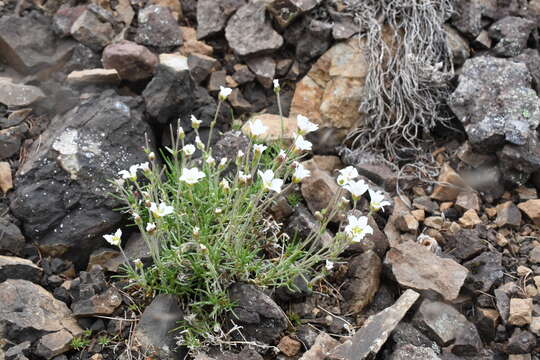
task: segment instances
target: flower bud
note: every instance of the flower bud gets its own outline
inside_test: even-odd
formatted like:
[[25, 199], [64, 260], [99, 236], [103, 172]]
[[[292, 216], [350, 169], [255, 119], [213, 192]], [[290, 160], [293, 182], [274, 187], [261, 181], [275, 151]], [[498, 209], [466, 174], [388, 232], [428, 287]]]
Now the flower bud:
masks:
[[184, 129], [180, 126], [179, 125], [177, 132], [178, 138], [183, 140], [185, 138], [185, 134]]
[[148, 156], [149, 161], [153, 161], [157, 158], [156, 157], [154, 152], [150, 152], [148, 155]]

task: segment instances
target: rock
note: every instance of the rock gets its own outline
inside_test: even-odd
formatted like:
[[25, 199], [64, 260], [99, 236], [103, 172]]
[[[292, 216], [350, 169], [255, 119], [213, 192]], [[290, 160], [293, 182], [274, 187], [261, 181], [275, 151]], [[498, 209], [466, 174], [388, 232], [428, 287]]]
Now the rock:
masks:
[[188, 63], [188, 59], [186, 56], [180, 55], [176, 53], [167, 54], [163, 53], [159, 55], [159, 61], [160, 65], [166, 67], [175, 72], [181, 72], [189, 69]]
[[540, 169], [540, 139], [535, 136], [527, 138], [527, 143], [521, 146], [509, 144], [505, 145], [502, 150], [497, 153], [498, 158], [503, 180], [509, 185], [513, 187], [522, 186], [528, 181], [531, 176], [531, 174]]
[[514, 331], [509, 339], [507, 344], [506, 351], [511, 354], [524, 354], [532, 352], [536, 346], [537, 340], [535, 336], [530, 332], [523, 330], [519, 328], [515, 328]]
[[444, 219], [440, 216], [431, 216], [426, 218], [425, 217], [424, 224], [426, 226], [437, 230], [441, 230], [444, 223]]
[[469, 271], [465, 284], [466, 288], [472, 291], [488, 293], [494, 285], [496, 285], [502, 281], [504, 274], [504, 269], [502, 265], [502, 254], [495, 251], [485, 252], [471, 260], [463, 264]]
[[487, 50], [491, 48], [492, 46], [492, 41], [490, 37], [488, 32], [484, 30], [482, 30], [478, 36], [471, 42], [471, 45], [475, 48], [482, 50]]
[[395, 190], [397, 179], [396, 172], [384, 160], [380, 155], [360, 149], [350, 150], [344, 147], [339, 153], [342, 160], [345, 165], [351, 165], [355, 167], [361, 175], [366, 177], [377, 185], [382, 187], [387, 191], [391, 192]]
[[534, 264], [540, 264], [540, 246], [536, 246], [530, 251], [529, 256], [529, 262], [533, 263]]
[[46, 96], [41, 89], [35, 86], [26, 85], [13, 83], [9, 78], [0, 78], [0, 103], [12, 108], [13, 107], [28, 107], [46, 98]]
[[11, 157], [19, 152], [22, 142], [28, 129], [27, 125], [23, 123], [23, 124], [2, 130], [0, 130], [0, 159], [5, 159]]
[[507, 57], [511, 57], [519, 55], [524, 50], [527, 45], [527, 41], [531, 32], [535, 27], [535, 22], [524, 18], [512, 16], [507, 16], [491, 25], [489, 29], [489, 36], [498, 41], [498, 42], [492, 51], [497, 55]]
[[359, 314], [366, 306], [370, 304], [379, 288], [382, 267], [382, 263], [379, 257], [372, 251], [370, 250], [353, 258], [349, 263], [349, 268], [347, 278], [342, 288], [342, 294], [345, 300], [344, 306], [346, 313]]
[[296, 44], [296, 59], [302, 63], [306, 63], [321, 56], [332, 44], [332, 36], [333, 24], [315, 19], [311, 19], [307, 24], [298, 23], [301, 28], [301, 33]]
[[214, 94], [217, 95], [222, 87], [226, 86], [226, 79], [227, 77], [226, 70], [222, 70], [218, 71], [215, 71], [210, 74], [210, 79], [209, 79], [207, 88], [209, 92]]
[[456, 206], [464, 210], [464, 211], [471, 210], [471, 209], [477, 212], [480, 211], [480, 205], [481, 201], [477, 193], [475, 192], [460, 192], [456, 200]]
[[86, 8], [73, 24], [70, 30], [72, 36], [81, 43], [93, 50], [99, 52], [112, 41], [115, 35], [115, 32], [112, 24], [106, 21], [89, 8]]
[[485, 250], [484, 240], [480, 238], [477, 231], [468, 229], [461, 229], [453, 233], [449, 232], [445, 233], [446, 247], [454, 258], [461, 262], [466, 261], [478, 255]]
[[416, 234], [417, 230], [418, 230], [419, 224], [418, 220], [411, 214], [405, 214], [396, 218], [395, 224], [400, 231], [405, 232]]
[[73, 24], [82, 13], [86, 10], [86, 6], [82, 5], [72, 7], [67, 4], [65, 4], [57, 11], [53, 17], [52, 28], [53, 32], [57, 35], [61, 37], [66, 37], [70, 35], [70, 31]]
[[527, 215], [536, 225], [540, 225], [540, 199], [533, 199], [535, 200], [530, 200], [518, 204], [517, 207]]
[[467, 228], [472, 228], [476, 226], [477, 225], [482, 224], [482, 221], [474, 209], [469, 209], [471, 210], [467, 210], [459, 220], [459, 224], [464, 227]]
[[482, 153], [488, 153], [502, 148], [506, 142], [517, 145], [525, 145], [531, 135], [531, 130], [536, 129], [540, 121], [540, 102], [535, 92], [531, 87], [531, 76], [525, 64], [487, 56], [480, 56], [466, 61], [462, 69], [458, 87], [450, 97], [448, 102], [453, 112], [463, 124], [472, 147]]
[[225, 36], [230, 46], [238, 56], [254, 55], [279, 49], [283, 44], [283, 38], [273, 29], [270, 21], [266, 19], [265, 14], [266, 10], [264, 2], [249, 2], [239, 8], [236, 12], [230, 19], [225, 30]]
[[74, 71], [69, 74], [67, 78], [68, 83], [75, 86], [98, 85], [108, 84], [112, 85], [116, 85], [120, 83], [120, 78], [118, 72], [114, 69], [87, 69], [89, 70]]
[[508, 323], [512, 325], [518, 326], [522, 326], [530, 324], [532, 320], [532, 316], [533, 302], [531, 298], [526, 299], [512, 298], [510, 301], [510, 311], [508, 319]]
[[136, 81], [147, 79], [152, 77], [159, 58], [145, 47], [130, 41], [123, 40], [107, 46], [104, 50], [102, 56], [102, 62], [105, 69], [115, 69], [123, 80]]
[[43, 275], [43, 270], [31, 261], [26, 259], [16, 257], [8, 256], [4, 256], [0, 255], [0, 283], [5, 281], [8, 279], [20, 279], [29, 281], [35, 283], [39, 284]]
[[186, 62], [186, 68], [182, 69], [174, 70], [170, 67], [161, 64], [157, 66], [155, 75], [151, 81], [144, 90], [142, 95], [145, 101], [148, 112], [155, 122], [162, 124], [166, 124], [183, 116], [189, 116], [193, 101], [194, 84], [189, 73]]
[[495, 221], [495, 224], [500, 227], [506, 226], [513, 227], [519, 227], [521, 223], [521, 214], [519, 210], [516, 206], [512, 201], [509, 201], [504, 203], [497, 206], [497, 217]]
[[26, 74], [35, 73], [41, 70], [53, 67], [69, 56], [73, 45], [72, 43], [57, 44], [47, 21], [40, 17], [34, 17], [30, 16], [20, 17], [14, 15], [8, 16], [7, 15], [0, 18], [0, 57], [9, 65], [22, 74]]
[[233, 108], [238, 114], [242, 114], [251, 112], [252, 110], [252, 106], [245, 98], [239, 89], [233, 89], [233, 90], [229, 96], [228, 99], [229, 102]]
[[475, 324], [481, 336], [489, 340], [494, 340], [496, 333], [496, 329], [499, 323], [500, 317], [498, 311], [494, 309], [486, 308], [481, 308], [477, 307], [475, 312], [476, 316], [475, 320]]
[[108, 286], [103, 272], [100, 267], [95, 267], [89, 272], [81, 272], [77, 286], [73, 286], [71, 290], [74, 300], [71, 306], [74, 316], [79, 317], [102, 315], [111, 315], [117, 307], [121, 305], [122, 299], [120, 292], [114, 287]]
[[213, 48], [202, 41], [197, 40], [197, 32], [194, 28], [182, 26], [179, 28], [181, 28], [183, 39], [183, 43], [180, 49], [178, 50], [181, 55], [188, 56], [193, 53], [195, 53], [203, 55], [212, 56], [213, 52]]
[[151, 304], [145, 308], [134, 335], [134, 339], [148, 352], [155, 353], [160, 357], [171, 359], [184, 359], [186, 352], [182, 347], [177, 349], [175, 333], [171, 331], [177, 327], [179, 321], [183, 320], [184, 314], [179, 304], [179, 299], [173, 295], [167, 294], [160, 294], [154, 298]]
[[277, 346], [277, 347], [284, 355], [289, 356], [295, 356], [300, 350], [302, 346], [300, 342], [291, 338], [292, 337], [286, 336], [280, 340], [280, 341]]
[[467, 184], [482, 195], [485, 201], [490, 202], [494, 202], [503, 195], [504, 191], [503, 181], [501, 171], [498, 166], [489, 166], [463, 172], [463, 178], [466, 184]]
[[69, 256], [83, 264], [92, 250], [106, 244], [101, 235], [114, 231], [122, 220], [121, 214], [113, 210], [121, 204], [109, 196], [113, 186], [107, 181], [117, 177], [118, 171], [123, 170], [134, 164], [148, 161], [141, 147], [147, 137], [151, 150], [154, 144], [152, 131], [144, 121], [142, 102], [140, 98], [116, 96], [113, 91], [107, 91], [98, 96], [92, 97], [64, 115], [56, 116], [42, 136], [42, 141], [33, 143], [28, 152], [30, 156], [18, 170], [15, 189], [10, 205], [13, 214], [22, 221], [25, 235], [31, 240], [38, 243], [42, 252], [54, 256]]
[[439, 175], [438, 179], [438, 183], [435, 187], [432, 194], [431, 193], [431, 198], [436, 200], [443, 201], [452, 201], [456, 200], [458, 196], [466, 185], [464, 181], [459, 174], [452, 169], [449, 164], [445, 164], [442, 168]]
[[64, 73], [68, 74], [73, 71], [78, 71], [85, 70], [89, 69], [102, 68], [101, 60], [99, 55], [91, 49], [84, 45], [80, 43], [74, 46], [71, 56], [62, 69]]
[[39, 355], [44, 356], [48, 359], [65, 351], [69, 350], [69, 344], [74, 337], [82, 334], [82, 330], [72, 316], [70, 311], [64, 303], [56, 299], [42, 287], [26, 280], [16, 280], [10, 279], [0, 284], [0, 337], [19, 344], [23, 339], [32, 343], [37, 342], [38, 348], [51, 350], [51, 353], [44, 351]]
[[209, 56], [198, 54], [189, 54], [187, 61], [190, 73], [196, 83], [199, 84], [203, 83], [208, 77], [211, 73], [220, 69], [220, 64], [218, 60]]
[[452, 17], [452, 23], [457, 30], [469, 37], [474, 38], [479, 35], [483, 27], [482, 20], [482, 7], [479, 1], [473, 1], [464, 0], [456, 2], [455, 12]]
[[463, 65], [466, 60], [471, 56], [471, 52], [467, 40], [465, 39], [453, 28], [451, 26], [445, 25], [444, 27], [447, 37], [447, 42], [451, 52], [453, 61], [455, 65], [459, 67], [459, 66]]
[[12, 175], [10, 166], [8, 162], [0, 162], [0, 190], [5, 194], [10, 190], [13, 188]]
[[[322, 211], [324, 209], [328, 209], [329, 212], [333, 204], [332, 202], [336, 195], [340, 191], [340, 187], [337, 184], [333, 176], [328, 172], [317, 169], [314, 169], [309, 177], [303, 179], [301, 185], [301, 192], [312, 214], [314, 214], [318, 211]], [[336, 221], [343, 216], [343, 212], [339, 211], [334, 217], [332, 221]]]
[[275, 77], [276, 64], [272, 57], [266, 56], [261, 57], [251, 58], [247, 60], [247, 64], [250, 70], [255, 74], [256, 78], [261, 85], [266, 88], [273, 88], [273, 81]]
[[8, 252], [16, 255], [20, 255], [25, 245], [25, 239], [20, 230], [16, 225], [8, 221], [8, 219], [4, 217], [0, 217], [0, 253]]
[[180, 0], [150, 0], [147, 4], [157, 5], [165, 7], [168, 7], [171, 11], [173, 15], [176, 20], [180, 20], [183, 16], [182, 5]]
[[314, 343], [302, 356], [299, 360], [325, 360], [330, 353], [339, 343], [338, 341], [334, 340], [331, 336], [324, 332], [320, 332], [317, 336]]
[[234, 70], [233, 79], [240, 85], [242, 85], [251, 82], [251, 81], [255, 80], [255, 75], [250, 71], [248, 66], [247, 65], [239, 64], [235, 64], [234, 66]]
[[530, 324], [530, 331], [537, 336], [540, 336], [540, 316], [534, 316], [536, 317], [532, 317], [532, 320]]
[[410, 289], [403, 293], [394, 305], [376, 314], [369, 317], [351, 339], [346, 341], [343, 344], [336, 346], [328, 357], [331, 360], [338, 360], [353, 359], [358, 360], [369, 359], [375, 356], [387, 340], [393, 330], [399, 323], [408, 311], [414, 304], [421, 295]]
[[[302, 239], [307, 239], [312, 231], [317, 231], [321, 226], [318, 220], [312, 215], [308, 209], [303, 206], [297, 206], [294, 210], [294, 212], [289, 218], [288, 224], [285, 228], [285, 232], [292, 238], [298, 236]], [[324, 245], [328, 245], [333, 242], [333, 238], [327, 230], [321, 235], [320, 240]]]
[[466, 317], [449, 305], [444, 303], [425, 299], [418, 309], [413, 320], [416, 326], [434, 340], [441, 346], [446, 346], [453, 343], [452, 353], [460, 356], [462, 355], [467, 356], [477, 354], [482, 348], [482, 342], [474, 325], [468, 321]]
[[239, 8], [245, 4], [245, 0], [199, 0], [197, 3], [197, 38], [202, 39], [211, 36], [220, 32], [224, 29], [228, 19]]
[[391, 355], [390, 360], [412, 360], [410, 359], [419, 360], [439, 360], [441, 359], [433, 349], [424, 347], [419, 347], [412, 345], [404, 345], [393, 352], [392, 357]]
[[282, 333], [288, 326], [286, 315], [272, 299], [252, 285], [246, 284], [238, 283], [231, 286], [229, 290], [229, 295], [230, 299], [235, 305], [231, 319], [236, 324], [242, 326], [242, 335], [236, 331], [232, 334], [234, 338], [241, 338], [247, 341], [259, 341], [265, 344], [275, 344], [281, 337]]
[[430, 339], [424, 334], [410, 323], [408, 322], [401, 322], [394, 330], [391, 335], [390, 340], [394, 348], [399, 348], [403, 347], [407, 345], [412, 345], [418, 347], [424, 347], [433, 349], [438, 352], [440, 352], [440, 349], [436, 342]]
[[411, 288], [422, 291], [423, 290], [433, 291], [440, 294], [447, 300], [451, 301], [456, 299], [468, 273], [467, 269], [451, 259], [444, 259], [437, 256], [423, 246], [413, 242], [408, 241], [397, 245], [389, 250], [386, 255], [385, 261], [385, 265], [389, 266], [398, 283], [402, 286]]
[[181, 46], [183, 41], [182, 33], [177, 21], [168, 7], [156, 5], [149, 5], [138, 12], [138, 22], [139, 26], [134, 41], [139, 44], [156, 48], [163, 52]]
[[108, 271], [115, 272], [117, 271], [119, 266], [123, 263], [123, 255], [119, 251], [108, 248], [100, 248], [92, 252], [89, 258], [87, 269], [86, 271], [91, 271], [94, 266], [99, 266], [103, 268]]

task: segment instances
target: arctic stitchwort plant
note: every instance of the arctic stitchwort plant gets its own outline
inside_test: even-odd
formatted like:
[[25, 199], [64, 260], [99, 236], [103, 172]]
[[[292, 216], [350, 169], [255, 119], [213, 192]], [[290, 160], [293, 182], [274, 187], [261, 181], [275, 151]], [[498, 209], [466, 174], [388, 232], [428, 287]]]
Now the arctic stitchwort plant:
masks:
[[[127, 170], [120, 171], [119, 178], [113, 181], [118, 190], [119, 197], [127, 204], [125, 210], [132, 218], [148, 247], [153, 261], [145, 266], [139, 258], [126, 261], [126, 271], [132, 287], [148, 294], [167, 293], [179, 295], [184, 301], [186, 318], [179, 326], [182, 334], [181, 343], [193, 349], [209, 344], [227, 341], [229, 333], [223, 320], [231, 316], [234, 305], [229, 299], [228, 287], [235, 282], [246, 282], [262, 287], [294, 286], [294, 280], [300, 276], [313, 283], [332, 270], [339, 255], [350, 243], [360, 241], [367, 235], [373, 233], [366, 217], [348, 216], [348, 223], [339, 226], [343, 229], [329, 245], [319, 239], [329, 223], [342, 208], [344, 195], [350, 191], [355, 204], [368, 189], [364, 182], [355, 180], [359, 174], [353, 167], [342, 169], [337, 182], [342, 186], [328, 208], [316, 214], [321, 226], [305, 238], [285, 236], [275, 221], [269, 220], [268, 210], [275, 200], [312, 173], [299, 162], [313, 146], [303, 137], [319, 127], [300, 114], [297, 118], [298, 131], [288, 148], [281, 139], [273, 144], [263, 144], [268, 127], [256, 120], [250, 123], [250, 139], [248, 147], [228, 158], [214, 159], [211, 146], [201, 143], [198, 132], [201, 121], [192, 116], [191, 121], [196, 137], [195, 144], [186, 144], [184, 130], [179, 126], [171, 146], [163, 156], [165, 164], [158, 162], [154, 153], [148, 153], [149, 162], [132, 166]], [[379, 193], [369, 191], [372, 201], [370, 212], [378, 211], [388, 204]], [[121, 249], [121, 229], [112, 234], [103, 236], [109, 243]], [[218, 109], [230, 93], [230, 89], [221, 88]], [[279, 99], [279, 83], [274, 81], [275, 90]], [[215, 126], [217, 116], [210, 126]]]

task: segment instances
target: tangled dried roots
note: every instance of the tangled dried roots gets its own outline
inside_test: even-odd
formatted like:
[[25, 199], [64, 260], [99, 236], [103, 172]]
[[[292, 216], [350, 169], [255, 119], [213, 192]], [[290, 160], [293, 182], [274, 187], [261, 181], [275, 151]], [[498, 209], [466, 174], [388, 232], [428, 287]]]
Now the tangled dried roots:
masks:
[[448, 82], [453, 72], [452, 60], [443, 25], [453, 11], [453, 0], [344, 0], [348, 12], [352, 13], [362, 32], [361, 40], [364, 44], [367, 61], [369, 67], [364, 89], [364, 99], [359, 110], [365, 116], [364, 125], [349, 135], [352, 146], [367, 150], [382, 152], [390, 160], [414, 160], [421, 151], [429, 130], [442, 123], [448, 125], [450, 120], [441, 110], [450, 91]]

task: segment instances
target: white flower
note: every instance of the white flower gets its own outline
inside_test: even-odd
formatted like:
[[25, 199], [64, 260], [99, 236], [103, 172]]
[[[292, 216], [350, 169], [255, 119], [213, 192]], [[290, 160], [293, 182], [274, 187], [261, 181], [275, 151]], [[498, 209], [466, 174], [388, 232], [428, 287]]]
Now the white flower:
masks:
[[150, 171], [149, 163], [147, 162], [143, 163], [142, 163], [138, 165], [139, 169], [143, 170], [145, 172]]
[[198, 129], [200, 126], [202, 122], [202, 121], [197, 119], [194, 115], [191, 115], [190, 120], [191, 118], [191, 124], [194, 129]]
[[368, 225], [368, 219], [366, 216], [358, 217], [350, 215], [348, 217], [348, 224], [345, 228], [345, 233], [351, 238], [353, 242], [359, 242], [368, 234], [373, 234], [373, 228]]
[[228, 160], [225, 156], [224, 158], [221, 158], [220, 162], [218, 166], [218, 167], [222, 169], [225, 168], [226, 165]]
[[140, 269], [143, 268], [143, 264], [141, 260], [138, 258], [137, 258], [133, 260], [133, 262], [135, 266], [135, 267]]
[[277, 157], [278, 161], [283, 162], [287, 157], [287, 153], [282, 149], [281, 149], [278, 154]]
[[226, 193], [229, 189], [230, 191], [230, 186], [228, 181], [224, 178], [220, 183], [220, 186]]
[[302, 181], [302, 180], [307, 177], [312, 173], [301, 164], [297, 162], [296, 166], [292, 179], [294, 183], [298, 183]]
[[279, 90], [280, 88], [279, 80], [278, 79], [274, 79], [273, 82], [274, 89]]
[[195, 146], [191, 144], [186, 144], [182, 149], [183, 153], [187, 156], [189, 156], [193, 155], [196, 150]]
[[365, 182], [364, 180], [360, 179], [359, 181], [349, 180], [343, 187], [350, 192], [354, 200], [358, 200], [369, 188], [369, 187]]
[[281, 192], [281, 188], [283, 185], [284, 181], [280, 179], [276, 178], [274, 178], [274, 172], [269, 169], [263, 172], [259, 170], [258, 173], [261, 178], [263, 182], [263, 187], [267, 190], [269, 190], [277, 192]]
[[242, 171], [239, 171], [238, 173], [238, 177], [241, 183], [246, 183], [251, 179], [251, 175], [250, 174], [246, 174]]
[[260, 136], [264, 134], [265, 134], [268, 129], [268, 127], [263, 124], [260, 119], [255, 119], [257, 120], [251, 121], [249, 123], [250, 131], [251, 135], [256, 136]]
[[214, 158], [210, 155], [206, 160], [206, 163], [209, 165], [213, 166], [216, 162]]
[[253, 146], [254, 148], [255, 153], [260, 155], [261, 154], [267, 149], [267, 146], [260, 144], [256, 144]]
[[345, 185], [350, 181], [358, 177], [359, 176], [358, 172], [356, 168], [352, 166], [347, 167], [340, 170], [339, 171], [340, 174], [337, 179], [337, 183], [341, 186]]
[[197, 237], [195, 238], [199, 237], [200, 233], [200, 228], [197, 226], [195, 226], [192, 231], [194, 237]]
[[334, 265], [334, 263], [332, 261], [326, 260], [325, 264], [325, 268], [329, 271], [333, 269]]
[[196, 136], [195, 141], [196, 146], [200, 151], [204, 150], [205, 146], [201, 140], [199, 136]]
[[220, 85], [219, 99], [223, 101], [227, 99], [227, 98], [232, 92], [232, 90], [233, 89], [221, 86]]
[[214, 213], [218, 215], [222, 213], [224, 211], [220, 208], [216, 208], [214, 211]]
[[151, 202], [150, 206], [150, 210], [154, 216], [158, 217], [163, 217], [171, 214], [175, 211], [174, 210], [173, 206], [170, 206], [163, 202], [162, 201], [159, 205], [155, 204], [157, 203]]
[[114, 246], [120, 246], [122, 233], [121, 229], [117, 229], [117, 231], [113, 234], [103, 235], [103, 238], [109, 243]]
[[150, 152], [148, 155], [148, 159], [151, 161], [155, 160], [156, 156], [154, 152]]
[[384, 198], [385, 198], [383, 193], [381, 192], [374, 191], [370, 189], [369, 192], [371, 201], [370, 204], [371, 209], [376, 211], [381, 210], [385, 211], [384, 210], [384, 206], [388, 206], [392, 204], [388, 201], [385, 201]]
[[154, 232], [156, 229], [156, 224], [151, 222], [147, 224], [146, 229], [147, 232], [150, 233]]
[[181, 178], [180, 176], [180, 181], [186, 182], [187, 184], [192, 185], [197, 183], [201, 179], [205, 177], [205, 174], [197, 168], [195, 167], [190, 169], [186, 168], [183, 168]]
[[184, 139], [185, 138], [185, 134], [184, 129], [180, 126], [178, 126], [177, 134], [180, 139]]
[[128, 179], [132, 181], [136, 181], [137, 179], [137, 172], [139, 168], [139, 165], [131, 165], [128, 172], [128, 170], [120, 170], [118, 174], [124, 179]]
[[308, 118], [304, 116], [299, 114], [298, 116], [297, 114], [297, 124], [299, 131], [300, 134], [305, 134], [318, 130], [319, 126], [316, 124], [311, 122]]
[[124, 183], [125, 185], [125, 180], [122, 178], [118, 178], [120, 179], [115, 179], [114, 182], [117, 186], [122, 187], [123, 187]]
[[132, 214], [135, 222], [137, 222], [141, 221], [141, 218], [139, 214], [135, 212]]
[[298, 151], [310, 151], [312, 148], [312, 143], [304, 139], [305, 138], [301, 135], [298, 135], [296, 139], [294, 145], [295, 150]]

